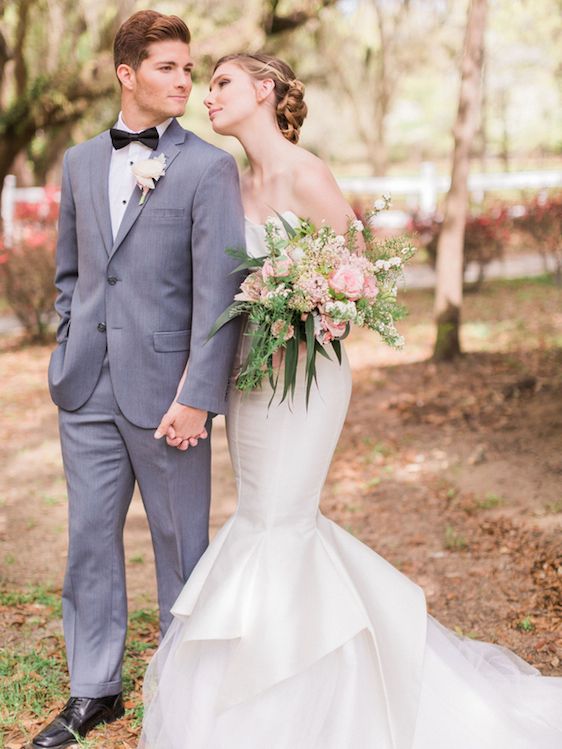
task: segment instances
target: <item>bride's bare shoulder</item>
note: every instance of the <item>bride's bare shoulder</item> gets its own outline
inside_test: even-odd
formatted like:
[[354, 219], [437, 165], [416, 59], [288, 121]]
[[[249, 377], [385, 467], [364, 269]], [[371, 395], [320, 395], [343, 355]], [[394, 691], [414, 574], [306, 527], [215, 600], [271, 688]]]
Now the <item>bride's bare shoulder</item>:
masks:
[[299, 206], [298, 215], [309, 217], [316, 225], [324, 220], [342, 232], [346, 229], [348, 217], [352, 217], [353, 212], [342, 194], [334, 176], [325, 162], [321, 158], [301, 148], [302, 152], [292, 165], [292, 191], [294, 204]]
[[300, 152], [292, 164], [293, 170], [293, 186], [296, 191], [308, 191], [312, 187], [333, 186], [337, 185], [335, 179], [326, 163], [320, 158], [314, 154], [304, 149], [299, 149]]

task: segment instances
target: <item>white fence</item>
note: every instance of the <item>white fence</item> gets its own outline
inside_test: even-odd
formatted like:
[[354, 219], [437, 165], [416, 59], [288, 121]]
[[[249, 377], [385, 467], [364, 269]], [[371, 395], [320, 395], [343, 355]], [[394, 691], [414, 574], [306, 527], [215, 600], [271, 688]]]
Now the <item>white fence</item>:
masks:
[[[439, 195], [447, 192], [450, 186], [450, 177], [438, 175], [434, 163], [424, 161], [419, 175], [409, 176], [395, 176], [356, 178], [358, 177], [342, 178], [338, 180], [341, 189], [349, 195], [357, 194], [369, 196], [379, 196], [388, 192], [391, 196], [400, 195], [412, 198], [411, 207], [427, 214], [433, 213], [436, 208]], [[501, 173], [473, 173], [469, 175], [468, 186], [471, 193], [480, 201], [486, 192], [497, 190], [538, 190], [562, 187], [562, 170], [551, 170], [549, 171], [532, 171]]]
[[[347, 177], [338, 180], [340, 187], [346, 194], [376, 197], [388, 193], [392, 196], [407, 196], [409, 207], [430, 215], [435, 211], [439, 195], [449, 191], [450, 177], [438, 175], [434, 163], [424, 162], [419, 174], [410, 176], [362, 177]], [[538, 190], [562, 187], [562, 169], [560, 170], [515, 172], [505, 173], [474, 173], [469, 176], [469, 190], [477, 200], [481, 200], [486, 192], [498, 190]], [[14, 219], [16, 202], [41, 203], [44, 199], [44, 191], [42, 187], [24, 188], [17, 188], [15, 177], [9, 174], [5, 179], [2, 199], [1, 212], [4, 230], [4, 242], [9, 246], [14, 236]], [[388, 218], [392, 224], [393, 217], [389, 214]], [[397, 215], [394, 219], [400, 223]]]

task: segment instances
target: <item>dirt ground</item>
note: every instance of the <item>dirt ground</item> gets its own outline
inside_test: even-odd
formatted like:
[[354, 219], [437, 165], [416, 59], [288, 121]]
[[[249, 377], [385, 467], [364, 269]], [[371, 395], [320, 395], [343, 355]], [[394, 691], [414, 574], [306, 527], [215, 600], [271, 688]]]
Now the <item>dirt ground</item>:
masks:
[[[488, 283], [478, 295], [467, 296], [464, 311], [463, 347], [467, 354], [453, 365], [429, 362], [433, 334], [430, 293], [419, 291], [404, 294], [411, 316], [401, 325], [408, 341], [404, 352], [389, 351], [361, 330], [351, 337], [347, 347], [355, 376], [352, 403], [323, 496], [322, 510], [425, 588], [429, 612], [457, 633], [505, 644], [547, 674], [562, 674], [562, 311], [560, 289], [542, 280]], [[2, 590], [9, 592], [39, 585], [60, 592], [66, 550], [66, 497], [58, 444], [56, 411], [49, 400], [46, 385], [47, 347], [22, 348], [14, 338], [0, 342], [0, 553]], [[154, 607], [155, 589], [152, 552], [141, 500], [135, 496], [125, 527], [130, 607], [133, 612]], [[214, 431], [212, 531], [216, 530], [235, 508], [235, 495], [222, 420], [217, 419]], [[0, 606], [0, 636], [12, 649], [26, 647], [14, 618], [30, 612], [12, 605]], [[133, 746], [137, 730], [131, 722], [124, 728], [108, 728], [99, 747]], [[5, 746], [21, 746], [22, 733], [14, 726]], [[42, 722], [37, 716], [25, 724], [30, 730]], [[49, 625], [60, 639], [60, 619]], [[147, 643], [155, 632], [149, 627], [143, 635]]]

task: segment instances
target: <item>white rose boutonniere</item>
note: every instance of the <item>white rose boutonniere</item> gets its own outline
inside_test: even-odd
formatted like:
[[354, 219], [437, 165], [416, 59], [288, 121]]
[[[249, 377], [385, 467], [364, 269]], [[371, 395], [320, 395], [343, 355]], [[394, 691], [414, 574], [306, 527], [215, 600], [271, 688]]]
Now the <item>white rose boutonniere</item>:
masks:
[[131, 168], [138, 185], [142, 192], [139, 202], [139, 206], [143, 204], [149, 191], [155, 188], [157, 181], [165, 174], [166, 164], [166, 158], [165, 154], [161, 154], [157, 158], [140, 160], [133, 164]]

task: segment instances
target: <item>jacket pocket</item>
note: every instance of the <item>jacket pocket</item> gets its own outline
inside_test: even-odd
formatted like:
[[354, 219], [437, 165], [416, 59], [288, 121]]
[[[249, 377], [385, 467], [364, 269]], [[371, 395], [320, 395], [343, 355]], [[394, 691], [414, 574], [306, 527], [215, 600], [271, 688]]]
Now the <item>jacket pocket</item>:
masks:
[[186, 209], [180, 208], [155, 208], [147, 206], [144, 214], [151, 219], [181, 219], [185, 218], [187, 213]]
[[185, 330], [181, 331], [162, 331], [153, 333], [153, 343], [155, 351], [164, 353], [171, 352], [188, 351], [190, 346], [190, 330]]

